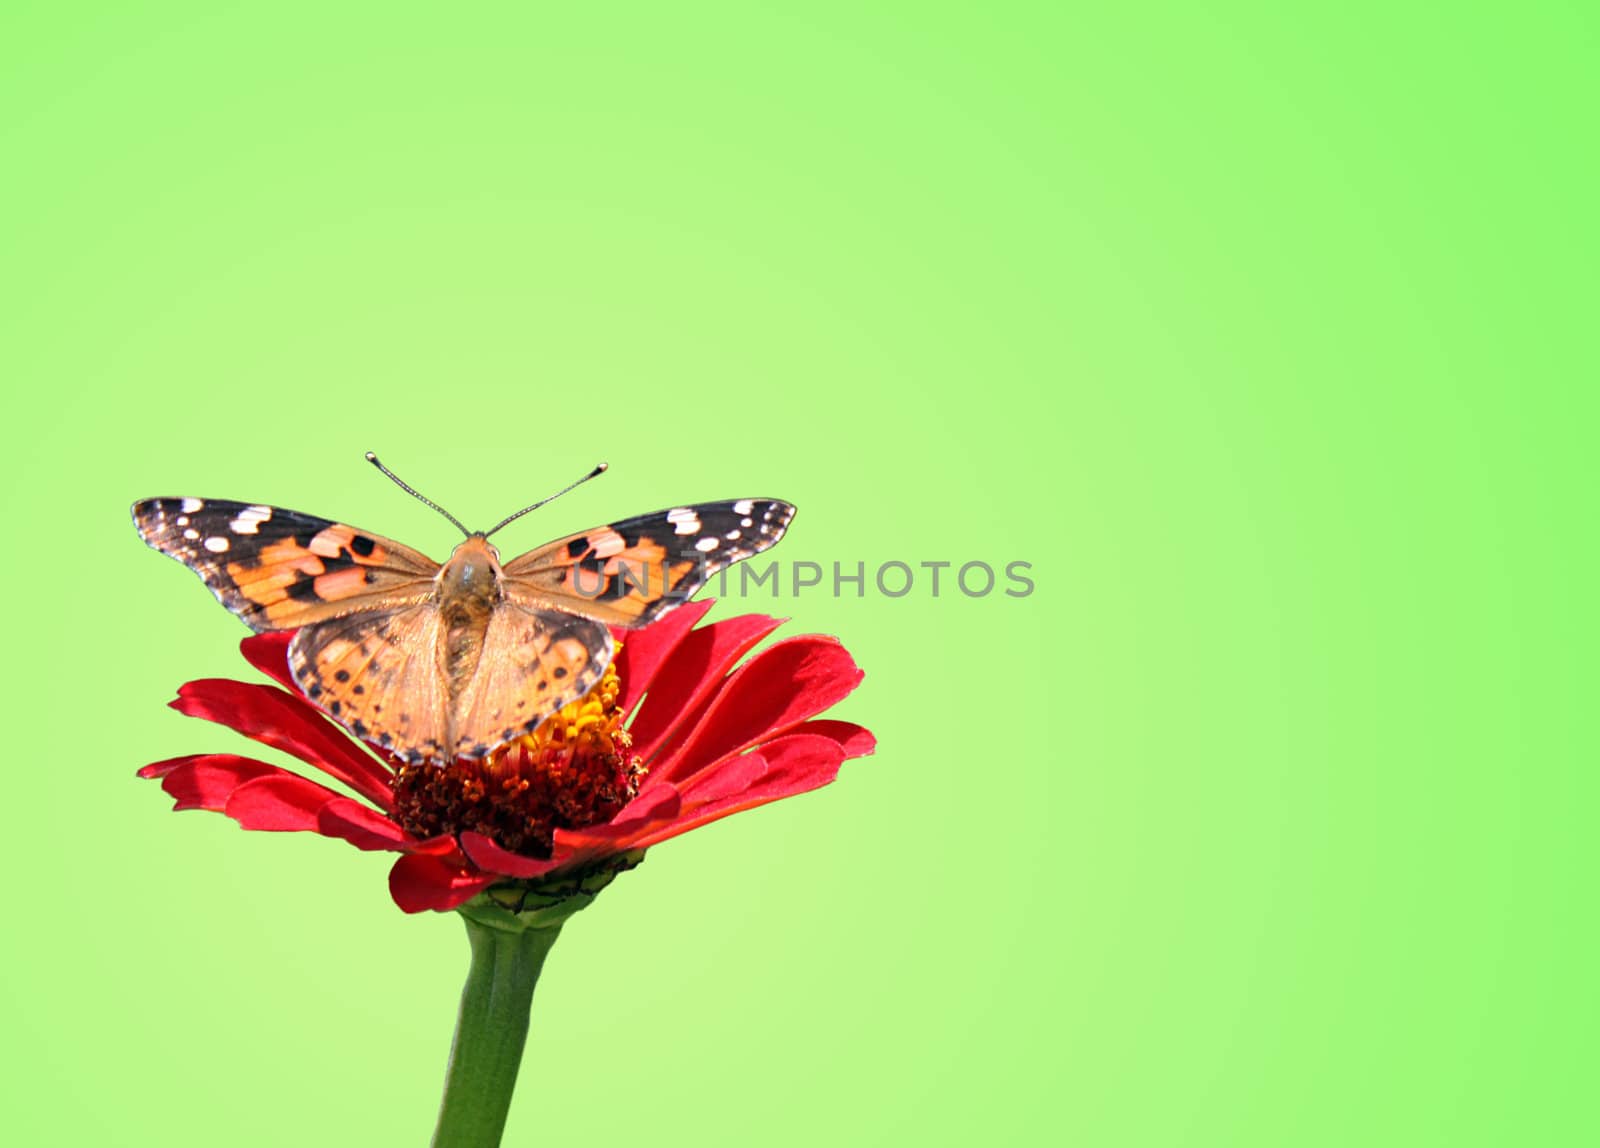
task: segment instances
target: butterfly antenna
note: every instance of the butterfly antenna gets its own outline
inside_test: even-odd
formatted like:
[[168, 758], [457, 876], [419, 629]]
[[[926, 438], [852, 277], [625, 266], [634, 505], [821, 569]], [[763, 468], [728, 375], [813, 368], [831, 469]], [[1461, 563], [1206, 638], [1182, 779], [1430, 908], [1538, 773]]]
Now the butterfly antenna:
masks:
[[559, 491], [509, 516], [485, 533], [485, 537], [493, 534], [523, 516], [565, 494], [608, 470], [608, 464], [602, 461], [588, 474]]
[[424, 496], [401, 479], [384, 465], [373, 452], [368, 451], [365, 456], [376, 468], [403, 490], [442, 515], [460, 530], [464, 536], [470, 536], [471, 532], [456, 518], [440, 506]]

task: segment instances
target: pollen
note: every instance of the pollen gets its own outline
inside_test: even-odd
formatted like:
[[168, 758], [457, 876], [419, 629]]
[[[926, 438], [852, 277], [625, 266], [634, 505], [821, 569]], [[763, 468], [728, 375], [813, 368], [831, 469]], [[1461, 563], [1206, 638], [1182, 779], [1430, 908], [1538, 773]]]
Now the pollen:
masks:
[[577, 829], [608, 821], [636, 795], [645, 775], [645, 764], [632, 752], [632, 737], [622, 726], [625, 715], [618, 704], [622, 685], [613, 664], [588, 694], [558, 711], [531, 733], [504, 744], [480, 761], [461, 759], [444, 766], [431, 763], [401, 766], [394, 780], [395, 807], [391, 816], [410, 833], [422, 837], [476, 831], [510, 851], [543, 860], [549, 858], [556, 829]]

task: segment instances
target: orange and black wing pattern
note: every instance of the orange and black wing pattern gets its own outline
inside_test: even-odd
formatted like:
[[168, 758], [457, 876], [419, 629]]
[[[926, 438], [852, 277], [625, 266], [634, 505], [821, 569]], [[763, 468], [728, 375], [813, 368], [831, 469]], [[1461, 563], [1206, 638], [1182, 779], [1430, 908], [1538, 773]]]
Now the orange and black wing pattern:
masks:
[[189, 497], [148, 499], [135, 504], [131, 514], [145, 543], [185, 564], [201, 578], [219, 600], [255, 631], [286, 630], [366, 611], [393, 611], [428, 600], [439, 565], [425, 555], [380, 536], [315, 516], [264, 505]]
[[514, 559], [503, 567], [505, 592], [511, 601], [528, 609], [565, 611], [611, 625], [630, 628], [645, 625], [688, 599], [719, 571], [769, 548], [781, 538], [796, 511], [788, 502], [754, 498], [678, 507], [624, 520], [560, 539]]

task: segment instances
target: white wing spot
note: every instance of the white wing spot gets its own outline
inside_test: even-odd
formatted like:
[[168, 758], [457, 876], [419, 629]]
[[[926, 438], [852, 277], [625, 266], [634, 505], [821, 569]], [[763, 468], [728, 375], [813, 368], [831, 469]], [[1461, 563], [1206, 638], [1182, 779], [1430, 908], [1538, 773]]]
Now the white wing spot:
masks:
[[229, 540], [225, 537], [215, 536], [205, 539], [203, 544], [206, 549], [214, 553], [222, 553], [227, 551], [230, 545]]
[[203, 509], [204, 504], [203, 500], [196, 498], [184, 498], [181, 503], [181, 509], [184, 514], [192, 514]]
[[200, 535], [198, 531], [192, 528], [184, 530], [183, 535], [184, 538], [191, 541], [199, 539]]
[[750, 499], [743, 499], [734, 503], [732, 508], [734, 512], [740, 515], [750, 515], [753, 509], [754, 500]]
[[753, 519], [749, 517], [742, 518], [740, 523], [741, 527], [748, 528], [753, 525]]
[[700, 532], [701, 524], [698, 515], [692, 508], [675, 508], [668, 511], [666, 517], [668, 522], [674, 525], [676, 534], [681, 536]]
[[724, 536], [728, 541], [736, 540], [741, 537], [741, 531], [738, 529], [734, 529], [727, 532]]
[[271, 507], [253, 505], [240, 510], [237, 516], [229, 524], [230, 529], [235, 533], [242, 534], [257, 534], [259, 524], [270, 519], [272, 515]]
[[176, 520], [176, 524], [181, 527], [185, 527], [189, 525], [189, 517], [181, 515]]
[[695, 545], [696, 549], [701, 552], [708, 552], [714, 550], [718, 547], [719, 543], [717, 538], [708, 536], [699, 540]]

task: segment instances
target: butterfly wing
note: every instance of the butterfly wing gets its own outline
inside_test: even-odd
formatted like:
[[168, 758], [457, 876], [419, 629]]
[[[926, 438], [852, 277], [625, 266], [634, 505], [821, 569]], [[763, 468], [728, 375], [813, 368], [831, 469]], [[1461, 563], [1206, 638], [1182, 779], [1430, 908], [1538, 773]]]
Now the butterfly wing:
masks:
[[433, 593], [432, 579], [440, 567], [427, 556], [380, 536], [322, 518], [280, 508], [231, 501], [190, 498], [154, 498], [136, 503], [131, 513], [145, 543], [185, 564], [197, 573], [220, 601], [255, 631], [291, 629], [364, 611], [395, 609], [427, 600]]
[[550, 714], [585, 694], [598, 683], [613, 654], [613, 640], [607, 626], [563, 611], [531, 610], [503, 601], [492, 610], [475, 666], [455, 698], [453, 727], [455, 755], [479, 759], [500, 745], [533, 731]]
[[440, 610], [430, 602], [389, 612], [361, 613], [302, 628], [290, 644], [288, 661], [295, 680], [308, 697], [361, 738], [372, 741], [407, 762], [450, 758], [450, 698], [445, 656], [447, 633]]
[[641, 627], [689, 599], [713, 575], [732, 564], [770, 548], [782, 537], [796, 511], [792, 505], [776, 500], [746, 499], [680, 507], [632, 518], [560, 539], [519, 557], [503, 567], [503, 583], [509, 600], [528, 609], [566, 611], [607, 625]]

